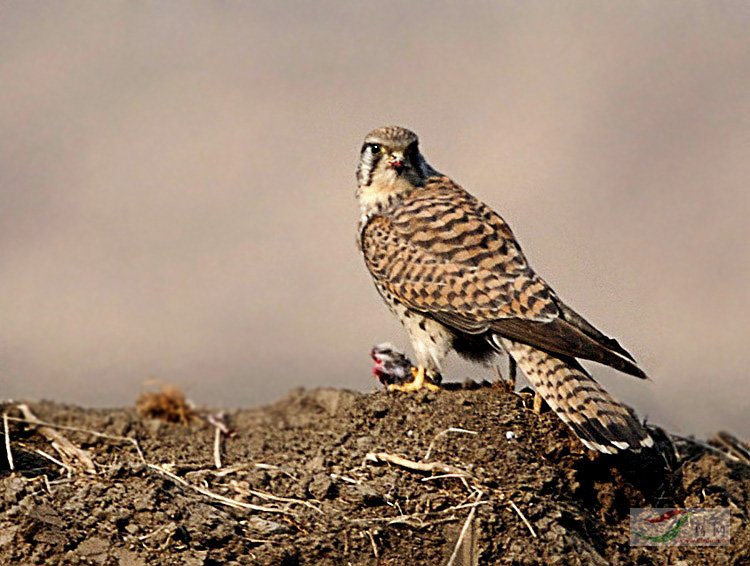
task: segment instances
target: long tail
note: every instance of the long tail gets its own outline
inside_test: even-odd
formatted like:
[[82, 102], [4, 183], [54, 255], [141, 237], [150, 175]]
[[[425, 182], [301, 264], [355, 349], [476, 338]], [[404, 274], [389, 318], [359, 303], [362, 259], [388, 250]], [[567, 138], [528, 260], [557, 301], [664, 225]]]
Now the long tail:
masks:
[[627, 449], [636, 450], [653, 445], [653, 440], [631, 410], [609, 394], [572, 358], [556, 357], [522, 343], [512, 341], [496, 335], [494, 338], [515, 361], [518, 367], [553, 410], [575, 433], [586, 447], [610, 454]]

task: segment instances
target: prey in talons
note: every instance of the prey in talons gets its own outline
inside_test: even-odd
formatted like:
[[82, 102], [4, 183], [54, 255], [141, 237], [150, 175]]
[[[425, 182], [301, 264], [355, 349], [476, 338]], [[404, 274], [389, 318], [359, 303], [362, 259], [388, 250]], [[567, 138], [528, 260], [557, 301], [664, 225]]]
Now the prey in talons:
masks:
[[374, 364], [372, 370], [373, 375], [390, 391], [416, 392], [421, 390], [436, 391], [440, 389], [426, 374], [425, 368], [421, 366], [417, 367], [412, 364], [411, 360], [394, 346], [388, 343], [384, 343], [373, 347], [371, 354]]

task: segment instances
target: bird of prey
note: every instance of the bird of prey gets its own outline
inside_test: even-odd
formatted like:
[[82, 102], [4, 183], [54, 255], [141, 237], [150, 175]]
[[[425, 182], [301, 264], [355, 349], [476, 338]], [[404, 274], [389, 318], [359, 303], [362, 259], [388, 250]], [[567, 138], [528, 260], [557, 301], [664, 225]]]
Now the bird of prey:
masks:
[[396, 125], [370, 131], [364, 141], [356, 174], [358, 184], [357, 197], [361, 213], [358, 242], [367, 267], [381, 296], [409, 333], [418, 366], [413, 381], [388, 384], [389, 389], [408, 391], [436, 388], [441, 378], [441, 362], [451, 350], [471, 360], [487, 362], [497, 353], [506, 352], [546, 402], [588, 448], [608, 453], [651, 446], [654, 442], [632, 411], [605, 391], [578, 362], [577, 358], [596, 361], [642, 379], [647, 377], [627, 351], [616, 341], [603, 334], [568, 306], [530, 266], [508, 225], [497, 213], [427, 163], [420, 151], [417, 134]]

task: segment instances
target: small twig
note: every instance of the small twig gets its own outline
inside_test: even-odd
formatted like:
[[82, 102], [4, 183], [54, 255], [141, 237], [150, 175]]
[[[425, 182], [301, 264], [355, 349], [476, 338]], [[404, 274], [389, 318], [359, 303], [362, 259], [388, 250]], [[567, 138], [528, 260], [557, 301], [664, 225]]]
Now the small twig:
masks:
[[460, 532], [452, 554], [446, 566], [453, 566], [454, 563], [462, 547], [463, 541], [474, 518], [478, 505], [484, 502], [480, 501], [482, 496], [482, 492], [479, 492], [477, 501], [473, 504], [465, 522], [464, 523]]
[[221, 439], [222, 431], [220, 427], [215, 427], [214, 446], [213, 452], [214, 460], [214, 464], [216, 469], [222, 469], [221, 452]]
[[435, 435], [429, 445], [426, 453], [423, 460], [427, 460], [429, 459], [436, 442], [439, 438], [451, 432], [474, 435], [479, 434], [475, 431], [468, 430], [461, 428], [455, 427], [451, 427], [447, 429], [442, 431]]
[[72, 475], [72, 469], [67, 465], [63, 462], [55, 458], [41, 449], [36, 449], [35, 452], [41, 456], [49, 460], [64, 469], [69, 477]]
[[230, 483], [235, 491], [243, 495], [251, 495], [269, 501], [275, 501], [306, 506], [316, 511], [321, 514], [325, 513], [317, 506], [305, 500], [278, 496], [269, 493], [242, 487], [236, 481], [232, 480]]
[[57, 429], [83, 433], [91, 435], [95, 437], [128, 443], [133, 445], [142, 463], [146, 464], [147, 462], [138, 442], [135, 438], [111, 435], [88, 429], [65, 425], [61, 425], [40, 420], [36, 418], [32, 419], [12, 417], [8, 416], [8, 420], [18, 422]]
[[232, 432], [229, 428], [225, 421], [225, 417], [224, 413], [220, 413], [216, 414], [209, 414], [206, 418], [207, 422], [214, 426], [215, 432], [213, 450], [213, 455], [215, 468], [218, 469], [222, 468], [221, 453], [221, 445], [222, 433], [228, 435]]
[[471, 476], [468, 472], [441, 462], [417, 462], [398, 455], [383, 452], [375, 453], [371, 452], [366, 455], [365, 460], [373, 462], [384, 462], [389, 463], [414, 471], [430, 473], [437, 473], [456, 475], [464, 478]]
[[205, 496], [213, 499], [223, 504], [231, 507], [262, 512], [292, 515], [289, 511], [283, 509], [256, 505], [235, 500], [215, 493], [207, 489], [196, 486], [188, 482], [182, 478], [164, 469], [160, 466], [154, 464], [146, 463], [147, 467], [170, 479], [176, 483], [195, 491]]
[[397, 519], [390, 522], [389, 525], [404, 524], [414, 528], [422, 530], [433, 526], [455, 521], [459, 518], [455, 515], [452, 514], [447, 517], [443, 517], [431, 521], [427, 521], [417, 518], [419, 524], [415, 524], [410, 521], [404, 519], [404, 520]]
[[[406, 515], [402, 513], [398, 516], [394, 517], [374, 517], [363, 519], [350, 519], [350, 522], [358, 524], [377, 523], [398, 524], [402, 523], [407, 524], [412, 524], [411, 520], [418, 520], [421, 526], [427, 524], [423, 519], [436, 516], [444, 515], [451, 513], [448, 517], [442, 519], [437, 522], [446, 522], [456, 520], [456, 516], [452, 512], [467, 508], [477, 507], [490, 503], [486, 500], [482, 500], [460, 505], [448, 507], [439, 511], [416, 513]], [[432, 522], [428, 524], [433, 524], [436, 522]]]
[[739, 458], [727, 452], [709, 444], [693, 438], [686, 437], [671, 433], [669, 433], [670, 440], [676, 439], [679, 441], [695, 445], [731, 460], [736, 462], [741, 460]]
[[[252, 468], [267, 470], [278, 471], [295, 481], [299, 481], [298, 477], [283, 468], [279, 466], [263, 463], [255, 463], [251, 464], [239, 464], [216, 471], [212, 470], [212, 474], [217, 477], [222, 477]], [[228, 433], [224, 432], [225, 436]]]
[[4, 438], [5, 442], [6, 455], [10, 470], [15, 472], [15, 467], [11, 447], [10, 435], [8, 421], [8, 417], [7, 413], [4, 413], [3, 416]]
[[221, 430], [222, 433], [229, 436], [233, 435], [235, 433], [230, 428], [226, 421], [226, 415], [224, 412], [220, 412], [216, 414], [209, 414], [205, 417], [207, 422], [213, 426]]
[[464, 479], [467, 476], [460, 474], [444, 474], [440, 475], [435, 475], [422, 478], [421, 481], [424, 482], [441, 479], [454, 478]]
[[418, 529], [423, 529], [427, 527], [457, 520], [457, 518], [454, 514], [431, 521], [424, 521], [427, 517], [440, 514], [438, 513], [427, 513], [420, 517], [420, 514], [404, 515], [396, 517], [378, 517], [367, 519], [351, 519], [350, 523], [360, 524], [385, 523], [388, 525], [406, 525]]
[[164, 524], [155, 529], [149, 533], [138, 537], [138, 540], [142, 542], [156, 535], [166, 529], [170, 525]]
[[522, 520], [534, 538], [538, 538], [536, 532], [531, 524], [515, 503], [511, 500], [509, 500], [509, 504]]
[[717, 433], [716, 437], [713, 441], [722, 445], [722, 447], [726, 449], [727, 453], [737, 457], [750, 465], [750, 451], [744, 443], [726, 431], [721, 431]]
[[329, 477], [335, 481], [340, 480], [344, 482], [356, 485], [360, 484], [361, 482], [350, 477], [346, 476], [338, 475], [340, 474], [331, 473]]
[[374, 556], [377, 559], [379, 559], [379, 554], [377, 546], [373, 536], [369, 528], [366, 532], [370, 540]]
[[230, 475], [247, 469], [249, 466], [245, 464], [240, 464], [233, 466], [224, 468], [218, 471], [212, 471], [212, 474], [216, 477], [222, 478], [228, 475]]
[[72, 478], [68, 477], [69, 478], [61, 478], [54, 480], [48, 482], [52, 486], [68, 484], [73, 482], [74, 481]]
[[268, 464], [262, 463], [255, 463], [254, 467], [258, 469], [272, 470], [279, 471], [288, 477], [295, 481], [299, 481], [299, 478], [293, 474], [279, 466], [275, 465]]
[[486, 500], [481, 501], [477, 501], [473, 503], [468, 503], [454, 506], [446, 508], [443, 512], [450, 510], [460, 510], [466, 508], [476, 507], [490, 503]]
[[52, 446], [61, 456], [79, 464], [86, 473], [96, 474], [96, 468], [88, 452], [76, 446], [64, 436], [52, 428], [39, 424], [41, 423], [32, 412], [28, 406], [20, 403], [17, 407], [28, 421], [39, 426], [38, 431], [50, 442]]

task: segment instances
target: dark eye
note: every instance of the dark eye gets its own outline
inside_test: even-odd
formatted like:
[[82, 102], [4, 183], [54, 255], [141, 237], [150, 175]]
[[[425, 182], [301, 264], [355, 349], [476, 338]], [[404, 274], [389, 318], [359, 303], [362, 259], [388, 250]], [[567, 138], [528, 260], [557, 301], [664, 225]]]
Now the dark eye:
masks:
[[373, 154], [377, 154], [381, 152], [381, 145], [374, 143], [370, 143], [369, 146]]

